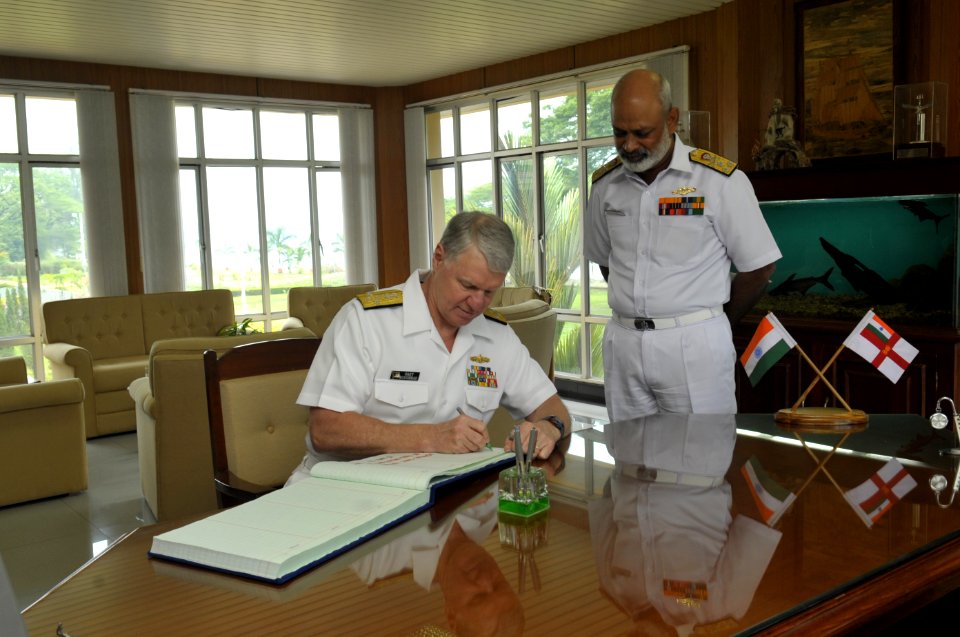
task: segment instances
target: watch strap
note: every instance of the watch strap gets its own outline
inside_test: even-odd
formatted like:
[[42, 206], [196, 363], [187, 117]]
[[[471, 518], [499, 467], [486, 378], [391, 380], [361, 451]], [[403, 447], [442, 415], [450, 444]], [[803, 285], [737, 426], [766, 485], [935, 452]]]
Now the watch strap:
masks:
[[560, 439], [564, 438], [566, 426], [564, 422], [559, 418], [555, 416], [551, 415], [543, 418], [543, 420], [549, 422], [553, 425], [559, 430], [560, 434]]

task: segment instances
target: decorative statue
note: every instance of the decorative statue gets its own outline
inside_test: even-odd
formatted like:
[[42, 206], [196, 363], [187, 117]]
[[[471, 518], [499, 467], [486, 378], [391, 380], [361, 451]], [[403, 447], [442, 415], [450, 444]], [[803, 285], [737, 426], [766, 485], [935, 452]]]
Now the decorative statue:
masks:
[[764, 137], [764, 145], [760, 148], [756, 143], [753, 148], [752, 157], [758, 170], [766, 170], [810, 166], [810, 161], [794, 138], [795, 122], [796, 113], [794, 108], [783, 106], [781, 99], [776, 98], [773, 103]]

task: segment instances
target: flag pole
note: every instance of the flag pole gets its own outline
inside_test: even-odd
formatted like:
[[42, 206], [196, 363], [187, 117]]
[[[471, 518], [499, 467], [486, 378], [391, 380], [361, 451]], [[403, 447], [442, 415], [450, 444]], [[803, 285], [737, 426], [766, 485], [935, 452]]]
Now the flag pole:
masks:
[[[815, 371], [817, 375], [811, 382], [792, 407], [794, 411], [801, 405], [809, 393], [820, 380], [824, 382], [842, 405], [846, 408], [848, 412], [853, 412], [851, 408], [824, 375], [822, 371], [816, 366], [798, 344], [796, 347], [802, 357], [811, 367]], [[823, 370], [829, 369], [844, 348], [842, 343], [835, 353], [824, 367]]]

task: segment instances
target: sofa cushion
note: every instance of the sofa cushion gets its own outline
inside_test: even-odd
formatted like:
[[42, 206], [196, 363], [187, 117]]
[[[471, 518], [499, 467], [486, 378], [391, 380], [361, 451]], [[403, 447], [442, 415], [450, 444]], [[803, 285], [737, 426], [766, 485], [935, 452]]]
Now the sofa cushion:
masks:
[[45, 343], [61, 342], [79, 346], [89, 351], [93, 359], [143, 355], [148, 352], [144, 342], [143, 323], [141, 317], [141, 295], [98, 297], [47, 302], [42, 305], [45, 328]]
[[94, 389], [97, 394], [104, 392], [122, 390], [126, 393], [126, 389], [134, 379], [145, 376], [149, 358], [147, 354], [140, 355], [105, 359], [93, 362], [93, 377]]
[[195, 291], [149, 294], [141, 296], [143, 309], [143, 353], [148, 353], [151, 346], [159, 340], [200, 336], [215, 336], [219, 329], [236, 321], [232, 292], [224, 289]]

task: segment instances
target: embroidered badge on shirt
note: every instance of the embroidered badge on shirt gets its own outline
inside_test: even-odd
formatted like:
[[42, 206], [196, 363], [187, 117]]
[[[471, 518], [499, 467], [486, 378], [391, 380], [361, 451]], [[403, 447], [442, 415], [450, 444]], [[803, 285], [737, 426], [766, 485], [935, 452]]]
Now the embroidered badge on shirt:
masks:
[[662, 579], [663, 589], [663, 593], [665, 597], [674, 597], [676, 601], [682, 605], [697, 605], [699, 601], [704, 601], [708, 599], [708, 589], [705, 582], [692, 582], [690, 581]]
[[489, 358], [482, 355], [479, 355], [475, 356], [471, 356], [470, 359], [473, 362], [479, 363], [481, 364], [489, 362], [490, 360]]
[[414, 371], [405, 371], [395, 370], [390, 373], [390, 380], [413, 381], [419, 381], [420, 372]]
[[495, 371], [488, 367], [480, 365], [471, 365], [467, 370], [467, 385], [472, 386], [494, 388], [498, 387], [496, 375]]
[[682, 197], [663, 197], [659, 199], [659, 216], [676, 216], [703, 215], [705, 206], [705, 197], [701, 196], [686, 196]]
[[673, 190], [671, 194], [678, 195], [687, 195], [697, 191], [697, 188], [692, 186], [682, 186]]

